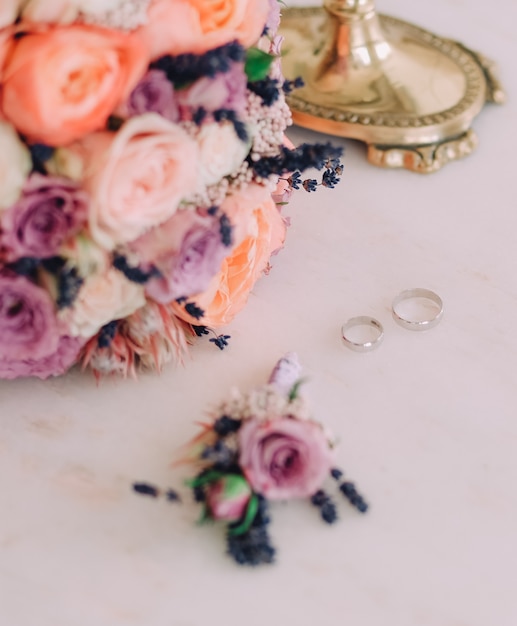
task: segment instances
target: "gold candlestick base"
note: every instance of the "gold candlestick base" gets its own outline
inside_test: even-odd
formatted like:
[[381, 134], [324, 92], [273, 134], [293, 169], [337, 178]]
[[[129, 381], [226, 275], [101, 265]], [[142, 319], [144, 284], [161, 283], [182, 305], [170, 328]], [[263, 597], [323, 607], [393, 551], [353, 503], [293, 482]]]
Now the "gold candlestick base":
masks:
[[367, 143], [369, 161], [378, 166], [407, 169], [423, 173], [435, 172], [447, 163], [470, 154], [477, 145], [477, 138], [470, 125], [486, 102], [504, 103], [505, 94], [496, 76], [493, 63], [457, 42], [441, 38], [407, 22], [377, 14], [372, 0], [326, 0], [326, 7], [294, 8], [284, 10], [280, 35], [284, 36], [283, 70], [287, 79], [303, 78], [305, 85], [288, 96], [295, 124], [321, 132], [361, 140]]

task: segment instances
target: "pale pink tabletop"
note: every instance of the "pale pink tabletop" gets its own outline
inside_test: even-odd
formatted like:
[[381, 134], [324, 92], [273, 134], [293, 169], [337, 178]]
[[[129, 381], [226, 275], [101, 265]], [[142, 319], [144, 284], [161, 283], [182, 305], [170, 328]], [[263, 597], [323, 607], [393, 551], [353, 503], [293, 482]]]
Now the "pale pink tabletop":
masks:
[[[378, 0], [380, 10], [460, 40], [499, 61], [510, 102], [502, 108], [488, 107], [474, 123], [481, 145], [474, 155], [430, 176], [376, 169], [365, 162], [363, 145], [348, 142], [343, 181], [338, 190], [298, 194], [287, 210], [293, 221], [285, 251], [275, 259], [272, 273], [257, 286], [244, 313], [226, 330], [232, 337], [230, 348], [220, 353], [211, 343], [199, 343], [186, 366], [134, 381], [107, 380], [100, 385], [77, 372], [51, 382], [27, 381], [0, 384], [0, 624], [7, 626], [492, 626], [517, 625], [517, 107], [515, 97], [517, 90], [517, 5], [506, 0], [436, 0], [432, 2]], [[235, 384], [244, 388], [264, 381], [277, 357], [296, 349], [310, 379], [307, 389], [315, 414], [340, 436], [339, 462], [368, 498], [372, 509], [364, 518], [342, 503], [340, 524], [326, 528], [308, 504], [274, 505], [271, 532], [279, 551], [277, 565], [254, 570], [239, 568], [225, 556], [221, 529], [195, 526], [198, 510], [194, 504], [178, 507], [137, 497], [129, 489], [133, 480], [147, 480], [165, 486], [179, 485], [184, 473], [169, 468], [178, 446], [196, 433], [195, 422]], [[442, 324], [426, 333], [410, 333], [393, 323], [390, 302], [401, 289], [422, 286], [438, 292], [446, 303]], [[340, 325], [354, 315], [373, 315], [385, 326], [385, 344], [370, 354], [356, 354], [340, 342]], [[308, 131], [294, 130], [290, 137], [297, 142], [316, 138]]]

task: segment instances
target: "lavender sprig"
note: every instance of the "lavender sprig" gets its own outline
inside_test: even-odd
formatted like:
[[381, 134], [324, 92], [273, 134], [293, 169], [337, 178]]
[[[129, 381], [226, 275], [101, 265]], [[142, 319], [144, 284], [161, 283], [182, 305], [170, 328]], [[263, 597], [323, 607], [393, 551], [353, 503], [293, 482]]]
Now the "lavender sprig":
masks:
[[176, 86], [183, 86], [196, 80], [203, 77], [208, 77], [212, 78], [219, 73], [224, 73], [230, 70], [232, 63], [237, 62], [243, 62], [245, 58], [245, 49], [237, 41], [233, 41], [200, 55], [188, 53], [175, 56], [169, 55], [165, 55], [150, 65], [152, 69], [160, 69], [165, 73], [169, 81]]
[[329, 143], [323, 144], [309, 144], [305, 143], [292, 150], [282, 146], [279, 154], [275, 156], [263, 157], [255, 161], [250, 160], [250, 166], [259, 177], [266, 178], [273, 174], [280, 175], [297, 171], [303, 171], [310, 168], [314, 168], [320, 170], [324, 168], [329, 159], [339, 159], [343, 153], [343, 148], [334, 146]]

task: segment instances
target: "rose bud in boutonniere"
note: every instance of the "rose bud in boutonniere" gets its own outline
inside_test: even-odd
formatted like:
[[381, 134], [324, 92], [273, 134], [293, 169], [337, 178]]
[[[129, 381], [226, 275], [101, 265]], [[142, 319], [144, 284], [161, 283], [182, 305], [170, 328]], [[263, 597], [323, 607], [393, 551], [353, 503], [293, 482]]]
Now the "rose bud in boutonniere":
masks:
[[243, 517], [252, 494], [252, 490], [246, 479], [239, 475], [233, 474], [227, 474], [215, 482], [210, 484], [207, 489], [206, 498], [206, 503], [209, 515], [215, 520], [223, 520], [231, 522], [237, 521]]

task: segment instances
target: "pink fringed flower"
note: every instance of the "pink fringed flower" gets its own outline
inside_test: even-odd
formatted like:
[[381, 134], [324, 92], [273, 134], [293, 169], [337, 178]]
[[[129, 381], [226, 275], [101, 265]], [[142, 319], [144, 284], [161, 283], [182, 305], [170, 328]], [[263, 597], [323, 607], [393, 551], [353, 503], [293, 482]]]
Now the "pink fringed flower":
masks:
[[131, 316], [126, 320], [128, 337], [138, 346], [137, 351], [139, 365], [144, 369], [156, 368], [159, 372], [164, 365], [173, 360], [181, 364], [187, 353], [189, 341], [193, 334], [190, 326], [175, 316], [169, 307], [154, 302], [148, 301], [147, 305]]
[[174, 316], [169, 307], [148, 300], [146, 305], [132, 315], [116, 324], [111, 330], [112, 334], [101, 333], [89, 341], [84, 350], [82, 360], [83, 368], [89, 366], [98, 379], [101, 375], [115, 374], [136, 377], [136, 368], [161, 370], [163, 366], [173, 360], [181, 363], [187, 352], [189, 340], [193, 333], [190, 326]]

